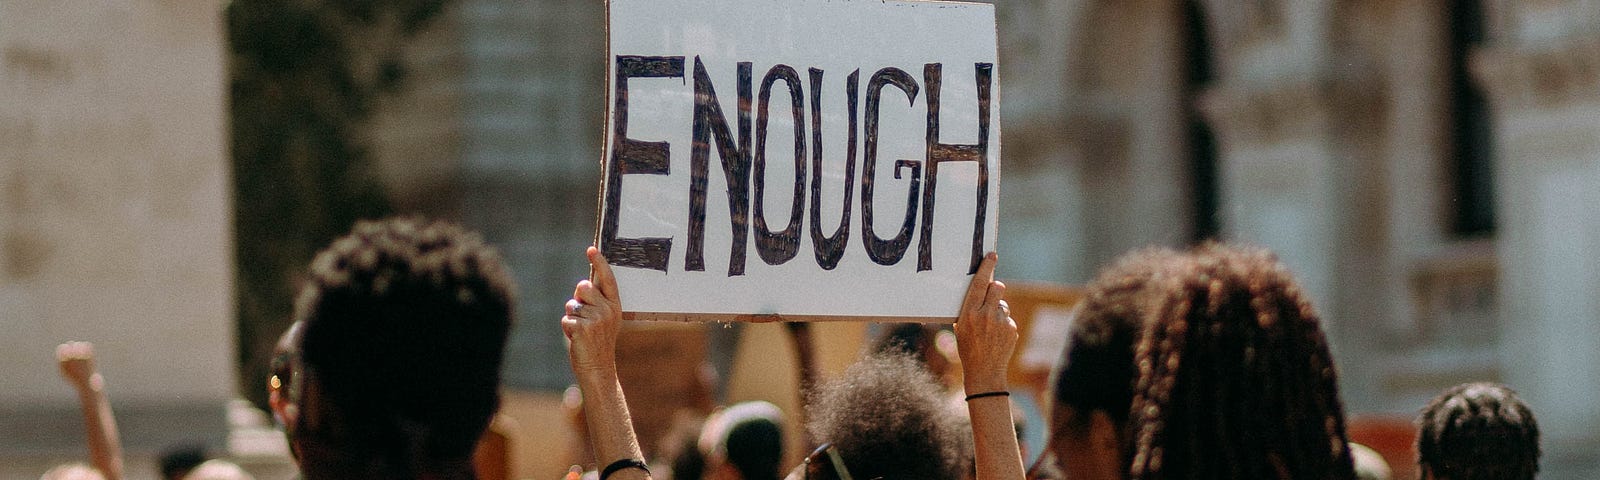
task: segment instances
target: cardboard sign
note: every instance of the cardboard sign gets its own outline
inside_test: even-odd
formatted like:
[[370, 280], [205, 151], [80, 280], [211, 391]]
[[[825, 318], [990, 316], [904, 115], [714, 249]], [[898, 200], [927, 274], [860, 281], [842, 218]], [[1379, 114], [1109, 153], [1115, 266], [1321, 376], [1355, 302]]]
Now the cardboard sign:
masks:
[[950, 2], [859, 0], [611, 0], [608, 5], [608, 105], [597, 243], [614, 266], [629, 319], [726, 320], [781, 317], [791, 320], [850, 319], [917, 321], [953, 320], [964, 289], [983, 254], [995, 248], [1000, 164], [999, 90], [993, 6]]

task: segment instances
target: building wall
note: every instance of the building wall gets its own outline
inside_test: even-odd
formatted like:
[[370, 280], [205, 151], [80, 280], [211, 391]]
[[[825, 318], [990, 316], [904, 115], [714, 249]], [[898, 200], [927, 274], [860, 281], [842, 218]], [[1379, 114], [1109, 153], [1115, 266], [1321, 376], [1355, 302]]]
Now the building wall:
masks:
[[[54, 366], [53, 347], [66, 340], [93, 340], [110, 396], [127, 418], [123, 432], [136, 446], [154, 426], [142, 421], [140, 412], [202, 411], [188, 425], [154, 437], [220, 433], [224, 402], [234, 395], [234, 329], [228, 164], [225, 152], [224, 46], [220, 2], [112, 2], [16, 0], [0, 3], [0, 330], [0, 430], [9, 441], [26, 441], [26, 449], [81, 444], [81, 437], [57, 438], [49, 432], [81, 432], [75, 399]], [[10, 433], [38, 430], [38, 437]]]

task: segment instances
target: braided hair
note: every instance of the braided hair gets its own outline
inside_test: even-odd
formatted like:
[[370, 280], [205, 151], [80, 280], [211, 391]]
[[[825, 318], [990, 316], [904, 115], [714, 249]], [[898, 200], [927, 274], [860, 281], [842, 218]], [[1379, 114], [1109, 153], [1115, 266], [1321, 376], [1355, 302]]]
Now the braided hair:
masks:
[[1052, 382], [1055, 402], [1085, 414], [1074, 417], [1080, 423], [1088, 422], [1088, 412], [1103, 411], [1120, 427], [1126, 424], [1134, 381], [1133, 352], [1135, 343], [1142, 333], [1141, 323], [1145, 317], [1147, 285], [1158, 270], [1182, 258], [1177, 252], [1163, 248], [1147, 248], [1126, 254], [1101, 272], [1087, 287], [1081, 306], [1074, 316], [1068, 338]]
[[1350, 479], [1353, 475], [1334, 365], [1316, 314], [1284, 267], [1266, 250], [1207, 243], [1178, 265], [1156, 275], [1148, 325], [1134, 352], [1137, 379], [1126, 437], [1131, 479], [1236, 479], [1241, 478]]
[[1532, 413], [1513, 390], [1503, 385], [1487, 382], [1462, 384], [1448, 389], [1434, 399], [1422, 410], [1417, 422], [1419, 429], [1417, 448], [1420, 466], [1433, 473], [1435, 477], [1453, 480], [1514, 480], [1533, 479], [1538, 471], [1540, 451], [1538, 426]]

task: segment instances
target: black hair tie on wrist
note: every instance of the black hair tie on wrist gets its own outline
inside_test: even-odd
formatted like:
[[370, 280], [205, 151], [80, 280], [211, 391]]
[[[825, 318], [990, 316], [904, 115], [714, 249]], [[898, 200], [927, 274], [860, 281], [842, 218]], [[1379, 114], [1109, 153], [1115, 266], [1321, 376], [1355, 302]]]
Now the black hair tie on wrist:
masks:
[[606, 480], [609, 476], [618, 471], [629, 468], [637, 468], [649, 475], [649, 470], [645, 462], [637, 459], [627, 458], [616, 461], [605, 467], [600, 473], [598, 477], [601, 480]]
[[965, 400], [970, 402], [975, 399], [987, 397], [998, 396], [1004, 396], [1009, 397], [1009, 391], [1001, 390], [1003, 391], [997, 391], [973, 394], [966, 396]]

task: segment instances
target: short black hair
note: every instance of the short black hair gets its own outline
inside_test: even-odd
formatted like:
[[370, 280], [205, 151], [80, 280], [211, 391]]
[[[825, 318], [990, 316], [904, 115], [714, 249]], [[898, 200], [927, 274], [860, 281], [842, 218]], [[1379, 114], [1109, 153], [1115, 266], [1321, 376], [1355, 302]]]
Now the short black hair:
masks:
[[513, 283], [497, 252], [476, 235], [448, 223], [403, 217], [357, 223], [350, 234], [337, 240], [316, 256], [296, 303], [295, 318], [305, 324], [298, 355], [312, 373], [324, 401], [339, 413], [346, 453], [414, 465], [431, 460], [456, 460], [468, 458], [497, 408], [503, 349], [513, 314]]
[[1538, 426], [1533, 414], [1513, 389], [1497, 383], [1479, 382], [1458, 385], [1447, 389], [1424, 407], [1416, 421], [1419, 431], [1417, 442], [1419, 464], [1437, 477], [1452, 480], [1512, 480], [1533, 479], [1539, 470], [1538, 461], [1541, 453]]
[[1079, 413], [1078, 420], [1086, 422], [1091, 411], [1103, 411], [1120, 427], [1126, 424], [1132, 399], [1135, 376], [1133, 353], [1135, 343], [1142, 333], [1149, 296], [1146, 292], [1153, 276], [1165, 266], [1176, 263], [1182, 256], [1167, 248], [1151, 247], [1127, 253], [1101, 271], [1089, 285], [1069, 328], [1068, 339], [1053, 379], [1054, 399], [1058, 405], [1069, 406]]
[[197, 445], [178, 445], [164, 450], [160, 453], [158, 462], [161, 473], [163, 479], [172, 480], [177, 480], [182, 478], [195, 468], [206, 461], [208, 457], [203, 446]]
[[961, 478], [970, 456], [970, 429], [944, 402], [939, 385], [919, 362], [904, 353], [888, 353], [868, 356], [851, 365], [837, 378], [819, 386], [810, 398], [808, 427], [815, 441], [831, 443], [840, 455], [853, 478], [895, 480], [953, 480]]
[[748, 480], [776, 480], [780, 477], [779, 473], [783, 450], [783, 434], [780, 426], [769, 419], [757, 418], [747, 420], [734, 425], [728, 433], [725, 447], [727, 459], [740, 473], [741, 478]]
[[1129, 479], [1218, 479], [1257, 478], [1348, 479], [1354, 476], [1335, 369], [1319, 319], [1297, 283], [1274, 255], [1264, 249], [1207, 243], [1190, 253], [1179, 265], [1164, 269], [1155, 277], [1147, 325], [1135, 349], [1134, 365], [1139, 369], [1128, 427]]

